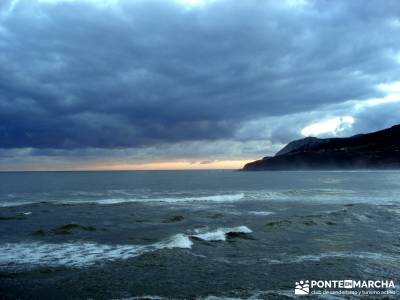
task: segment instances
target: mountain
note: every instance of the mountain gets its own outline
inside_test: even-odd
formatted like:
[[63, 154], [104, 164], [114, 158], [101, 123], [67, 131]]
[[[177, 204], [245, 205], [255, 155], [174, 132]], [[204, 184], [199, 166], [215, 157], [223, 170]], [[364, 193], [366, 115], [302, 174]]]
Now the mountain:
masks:
[[400, 125], [397, 125], [380, 131], [364, 134], [359, 134], [351, 137], [343, 138], [332, 138], [322, 139], [314, 137], [309, 137], [293, 141], [288, 144], [272, 157], [264, 157], [263, 159], [248, 163], [243, 167], [243, 171], [275, 170], [308, 170], [312, 169], [316, 170], [353, 169], [396, 169], [400, 168]]

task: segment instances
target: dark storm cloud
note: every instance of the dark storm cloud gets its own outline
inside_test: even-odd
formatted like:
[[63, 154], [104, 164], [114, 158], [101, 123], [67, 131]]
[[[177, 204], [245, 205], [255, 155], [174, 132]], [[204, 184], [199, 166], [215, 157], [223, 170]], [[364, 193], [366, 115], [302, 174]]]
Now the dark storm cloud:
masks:
[[[380, 95], [375, 86], [380, 83], [396, 80], [399, 74], [400, 28], [399, 24], [400, 4], [396, 1], [313, 1], [297, 6], [298, 1], [210, 1], [201, 6], [189, 8], [172, 0], [100, 1], [21, 1], [4, 2], [0, 8], [0, 148], [51, 148], [58, 149], [143, 147], [167, 142], [204, 141], [236, 138], [244, 123], [260, 118], [288, 116], [299, 114], [353, 99], [365, 99]], [[278, 132], [270, 135], [280, 142], [289, 136], [276, 126]]]

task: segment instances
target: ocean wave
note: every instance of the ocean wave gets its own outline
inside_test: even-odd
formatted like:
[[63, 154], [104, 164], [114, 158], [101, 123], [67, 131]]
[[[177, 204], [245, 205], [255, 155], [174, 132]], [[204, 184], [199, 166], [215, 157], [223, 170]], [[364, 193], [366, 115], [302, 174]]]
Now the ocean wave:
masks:
[[0, 207], [10, 207], [21, 206], [33, 204], [38, 202], [30, 201], [3, 201], [1, 202], [0, 203]]
[[193, 243], [188, 236], [181, 234], [177, 234], [163, 241], [148, 245], [110, 245], [91, 242], [47, 243], [33, 242], [11, 243], [0, 245], [0, 268], [29, 268], [41, 266], [53, 266], [82, 267], [89, 266], [102, 261], [106, 261], [123, 260], [141, 255], [147, 252], [165, 249], [172, 249], [177, 248], [190, 249]]
[[56, 243], [30, 242], [10, 243], [0, 244], [0, 268], [12, 269], [29, 268], [44, 266], [51, 266], [82, 267], [89, 266], [102, 261], [108, 261], [123, 260], [141, 255], [147, 252], [165, 249], [191, 249], [193, 244], [192, 238], [195, 238], [208, 241], [225, 241], [228, 234], [246, 234], [253, 231], [244, 225], [230, 228], [219, 228], [215, 230], [209, 231], [205, 229], [199, 229], [195, 230], [195, 234], [187, 234], [179, 233], [159, 242], [147, 245], [127, 245], [119, 244], [115, 245], [101, 244], [94, 242], [78, 242]]
[[244, 193], [237, 194], [225, 194], [205, 196], [183, 197], [171, 197], [149, 198], [118, 198], [96, 199], [73, 200], [69, 201], [62, 201], [63, 204], [73, 204], [90, 203], [94, 203], [102, 205], [108, 205], [125, 203], [136, 202], [165, 202], [169, 203], [190, 202], [204, 201], [205, 202], [229, 202], [238, 201], [244, 198]]
[[298, 200], [314, 198], [318, 199], [323, 198], [334, 198], [338, 196], [343, 196], [348, 198], [352, 198], [357, 196], [359, 194], [355, 191], [351, 190], [337, 189], [322, 188], [318, 189], [300, 189], [278, 190], [262, 190], [253, 192], [248, 195], [248, 198], [254, 200]]
[[244, 234], [253, 232], [252, 231], [252, 230], [245, 226], [237, 226], [239, 227], [225, 228], [219, 228], [215, 230], [211, 231], [207, 231], [204, 229], [198, 229], [194, 231], [197, 233], [191, 236], [206, 241], [225, 241], [227, 236], [227, 234], [234, 233], [244, 233]]
[[117, 300], [160, 300], [169, 299], [169, 300], [172, 298], [165, 298], [160, 296], [144, 295], [143, 296], [139, 296], [124, 298], [114, 299]]
[[371, 204], [391, 204], [398, 205], [399, 201], [394, 195], [392, 191], [386, 191], [378, 190], [374, 191], [362, 189], [344, 189], [339, 187], [337, 188], [307, 188], [293, 189], [271, 190], [264, 190], [246, 191], [246, 200], [265, 201], [301, 201], [314, 202], [342, 204], [366, 203]]
[[270, 215], [275, 214], [274, 212], [266, 211], [249, 211], [248, 214], [256, 215], [261, 216], [266, 216]]
[[291, 257], [280, 260], [278, 259], [264, 259], [269, 261], [270, 264], [284, 264], [301, 263], [311, 261], [320, 261], [325, 259], [334, 258], [346, 259], [348, 258], [365, 260], [384, 261], [394, 261], [392, 262], [398, 261], [399, 257], [397, 256], [393, 256], [380, 253], [368, 252], [328, 252], [312, 255], [304, 255]]
[[399, 215], [400, 215], [400, 208], [388, 208], [390, 209], [386, 209], [386, 211], [392, 214]]
[[212, 295], [208, 296], [204, 298], [196, 298], [199, 300], [240, 300], [251, 299], [249, 298], [243, 298], [231, 297], [227, 297], [215, 296]]
[[176, 234], [170, 238], [165, 241], [160, 242], [156, 244], [155, 243], [155, 248], [158, 249], [170, 249], [177, 248], [186, 249], [190, 249], [193, 244], [193, 243], [187, 235], [183, 234]]
[[[250, 291], [250, 295], [244, 298], [233, 297], [225, 296], [219, 296], [209, 295], [205, 297], [199, 297], [195, 299], [197, 300], [248, 300], [273, 299], [296, 299], [299, 297], [295, 295], [294, 294], [292, 290], [272, 290], [270, 291]], [[238, 292], [233, 291], [233, 294], [236, 294]], [[321, 298], [325, 299], [324, 297]]]

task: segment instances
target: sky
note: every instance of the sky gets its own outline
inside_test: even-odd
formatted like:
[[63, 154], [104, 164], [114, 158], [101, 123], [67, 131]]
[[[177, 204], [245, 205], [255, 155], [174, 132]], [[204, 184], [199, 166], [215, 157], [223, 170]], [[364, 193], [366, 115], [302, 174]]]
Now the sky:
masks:
[[244, 1], [230, 0], [0, 0], [0, 170], [200, 169], [219, 168], [240, 168], [245, 162], [273, 154], [292, 140], [308, 136], [326, 137], [345, 136], [382, 129], [400, 123], [400, 1], [329, 0], [248, 0]]

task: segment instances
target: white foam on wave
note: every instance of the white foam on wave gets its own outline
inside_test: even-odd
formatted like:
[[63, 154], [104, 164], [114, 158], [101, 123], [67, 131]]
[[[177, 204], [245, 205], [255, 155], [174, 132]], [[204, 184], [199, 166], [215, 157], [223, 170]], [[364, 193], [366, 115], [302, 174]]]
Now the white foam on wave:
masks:
[[[169, 203], [190, 202], [232, 202], [242, 200], [245, 196], [243, 192], [238, 194], [224, 194], [204, 196], [180, 197], [170, 197], [148, 198], [115, 198], [93, 199], [65, 200], [61, 201], [57, 201], [53, 200], [47, 203], [60, 204], [75, 204], [92, 203], [102, 205], [109, 205], [126, 203], [137, 202], [145, 203], [148, 202], [165, 202]], [[11, 207], [28, 205], [38, 203], [41, 201], [22, 201], [12, 200], [10, 201], [0, 201], [0, 207]], [[79, 195], [87, 195], [79, 191]], [[87, 194], [93, 196], [93, 194], [88, 192]], [[97, 196], [101, 194], [96, 193]]]
[[229, 233], [250, 233], [253, 231], [252, 230], [245, 226], [237, 226], [239, 227], [227, 228], [219, 228], [215, 230], [211, 231], [207, 231], [203, 229], [198, 229], [194, 231], [198, 234], [196, 234], [192, 235], [192, 236], [202, 240], [209, 241], [225, 241], [226, 239], [226, 234]]
[[274, 212], [266, 211], [249, 211], [248, 213], [253, 215], [266, 216], [273, 214], [275, 214]]
[[[250, 300], [271, 299], [269, 298], [277, 299], [278, 296], [284, 296], [279, 298], [297, 299], [298, 298], [295, 294], [294, 296], [293, 290], [276, 290], [264, 291], [256, 290], [250, 293], [252, 294], [245, 298], [241, 298], [225, 296], [219, 296], [209, 295], [205, 297], [199, 297], [195, 299], [198, 300]], [[232, 294], [235, 294], [234, 290]], [[325, 299], [324, 297], [321, 298]]]
[[0, 207], [10, 207], [21, 206], [28, 205], [36, 203], [37, 202], [31, 201], [3, 201], [1, 202], [0, 203]]
[[61, 203], [69, 204], [92, 203], [103, 205], [108, 205], [124, 203], [135, 202], [166, 202], [170, 203], [187, 202], [195, 202], [199, 201], [210, 202], [229, 202], [238, 201], [244, 198], [244, 193], [237, 194], [225, 194], [205, 196], [185, 197], [174, 197], [152, 198], [116, 198], [98, 199], [76, 200], [68, 201], [64, 201]]
[[167, 249], [180, 248], [185, 249], [183, 248], [190, 249], [193, 244], [193, 243], [187, 235], [183, 234], [177, 234], [170, 238], [155, 245], [157, 249], [161, 249], [165, 248]]
[[370, 222], [371, 220], [372, 219], [367, 216], [362, 214], [352, 213], [351, 215], [357, 220], [361, 222]]
[[353, 189], [355, 190], [339, 188], [308, 188], [303, 189], [293, 189], [271, 190], [260, 190], [246, 193], [246, 200], [287, 201], [327, 202], [336, 204], [357, 203], [384, 204], [398, 204], [399, 202], [397, 198], [393, 196], [393, 191], [385, 191], [381, 190], [373, 191], [369, 191]]
[[144, 296], [138, 296], [125, 298], [117, 299], [115, 300], [141, 300], [145, 299], [148, 300], [146, 299], [153, 300], [161, 300], [166, 299], [168, 298], [164, 298], [159, 296], [146, 295], [142, 295]]
[[390, 209], [385, 209], [390, 213], [394, 213], [392, 214], [400, 215], [400, 208], [388, 208]]
[[[215, 296], [211, 295], [204, 298], [197, 298], [200, 300], [246, 300], [243, 298], [239, 298], [227, 297]], [[248, 299], [250, 299], [249, 297]]]
[[43, 242], [25, 242], [0, 244], [0, 268], [30, 268], [42, 266], [54, 266], [83, 267], [92, 265], [98, 262], [109, 261], [122, 260], [138, 256], [147, 252], [165, 249], [172, 249], [176, 248], [189, 249], [193, 246], [192, 237], [208, 241], [225, 241], [227, 233], [250, 233], [253, 231], [244, 225], [230, 228], [220, 228], [210, 231], [206, 228], [194, 230], [196, 234], [190, 235], [179, 233], [157, 243], [146, 245], [125, 245], [119, 244], [115, 245], [101, 244], [93, 242], [42, 243]]
[[191, 248], [193, 243], [185, 234], [177, 234], [163, 241], [154, 244], [146, 245], [110, 245], [91, 242], [47, 243], [33, 242], [9, 243], [0, 245], [0, 268], [20, 268], [27, 267], [29, 268], [41, 266], [56, 266], [79, 267], [89, 266], [102, 261], [107, 261], [122, 260], [134, 257], [150, 251], [154, 251], [162, 249], [185, 248], [183, 249]]
[[366, 260], [383, 261], [396, 261], [400, 258], [380, 253], [368, 252], [327, 252], [323, 253], [314, 255], [304, 255], [287, 258], [283, 260], [272, 260], [266, 259], [272, 264], [300, 263], [310, 261], [320, 261], [324, 259], [333, 258], [339, 258], [344, 259], [349, 258]]

